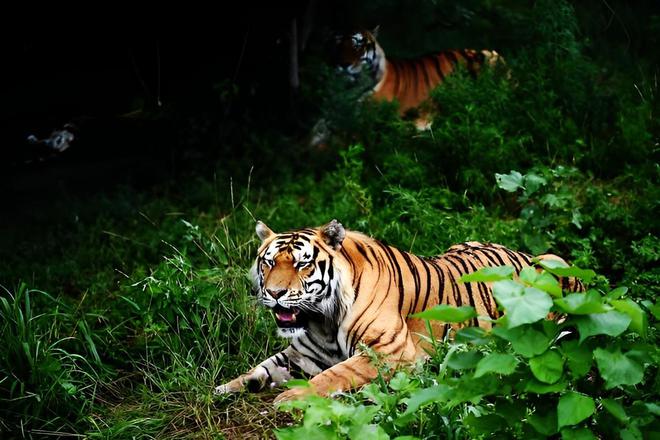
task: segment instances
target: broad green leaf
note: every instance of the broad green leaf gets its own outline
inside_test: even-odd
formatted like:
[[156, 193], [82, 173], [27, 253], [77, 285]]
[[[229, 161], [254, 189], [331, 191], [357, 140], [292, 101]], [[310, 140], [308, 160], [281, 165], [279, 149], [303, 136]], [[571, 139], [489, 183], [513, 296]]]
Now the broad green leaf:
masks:
[[610, 311], [610, 312], [580, 316], [575, 317], [574, 321], [578, 328], [580, 335], [580, 343], [588, 337], [595, 335], [604, 334], [611, 336], [618, 336], [626, 330], [631, 322], [631, 318], [627, 315], [617, 311]]
[[447, 361], [447, 366], [455, 370], [462, 370], [467, 369], [474, 368], [477, 364], [483, 357], [482, 353], [475, 351], [468, 351], [466, 352], [456, 352], [452, 353]]
[[528, 196], [532, 194], [538, 190], [542, 186], [547, 185], [547, 180], [542, 177], [532, 173], [527, 173], [524, 178], [525, 191], [525, 195]]
[[513, 170], [508, 174], [495, 174], [496, 180], [498, 187], [508, 192], [516, 192], [520, 187], [524, 189], [523, 182], [523, 175], [517, 171]]
[[475, 272], [464, 275], [459, 278], [459, 281], [464, 283], [471, 282], [489, 282], [498, 281], [506, 279], [511, 279], [511, 277], [514, 272], [514, 267], [506, 265], [508, 266], [486, 267], [482, 268]]
[[553, 304], [552, 298], [546, 293], [533, 287], [529, 287], [523, 288], [523, 286], [513, 281], [504, 280], [506, 281], [499, 281], [493, 284], [493, 294], [498, 303], [504, 308], [507, 320], [507, 324], [508, 328], [513, 328], [523, 324], [532, 323], [542, 319], [546, 318]]
[[656, 320], [660, 320], [660, 303], [657, 303], [650, 306], [649, 309], [653, 315]]
[[487, 333], [483, 328], [479, 327], [467, 327], [460, 329], [456, 332], [455, 343], [470, 343], [476, 345], [482, 345], [488, 343], [491, 339]]
[[592, 398], [576, 392], [570, 391], [563, 395], [559, 400], [557, 409], [558, 421], [558, 428], [577, 424], [591, 416], [595, 410], [595, 404]]
[[611, 399], [602, 399], [601, 403], [602, 403], [603, 407], [618, 420], [623, 423], [626, 423], [629, 419], [622, 405], [618, 401]]
[[618, 299], [622, 296], [626, 294], [628, 290], [628, 288], [624, 286], [620, 287], [618, 287], [610, 291], [606, 296], [610, 299]]
[[330, 427], [302, 426], [304, 427], [299, 427], [279, 429], [275, 431], [275, 435], [278, 440], [298, 440], [302, 439], [313, 438], [316, 440], [336, 440], [337, 436], [333, 429]]
[[570, 266], [562, 260], [554, 259], [541, 259], [537, 257], [532, 260], [545, 269], [548, 270], [567, 268], [570, 268]]
[[595, 440], [597, 439], [589, 428], [579, 428], [575, 429], [569, 428], [565, 428], [561, 430], [561, 436], [562, 440]]
[[641, 432], [638, 427], [629, 425], [628, 427], [619, 431], [621, 440], [642, 440], [645, 438]]
[[523, 390], [526, 392], [541, 394], [556, 393], [565, 390], [567, 386], [567, 382], [563, 381], [558, 382], [553, 384], [548, 384], [540, 382], [535, 379], [531, 379], [525, 383]]
[[529, 364], [533, 374], [539, 381], [550, 384], [556, 383], [561, 377], [563, 373], [563, 369], [564, 361], [560, 354], [553, 350], [549, 350], [541, 355], [530, 359]]
[[539, 265], [549, 272], [555, 275], [564, 277], [566, 276], [579, 278], [585, 282], [590, 282], [596, 275], [594, 271], [590, 269], [582, 269], [576, 266], [568, 267], [564, 262], [553, 259], [546, 259], [542, 260], [538, 260]]
[[569, 340], [571, 341], [566, 341], [561, 344], [561, 350], [567, 360], [568, 366], [574, 378], [580, 378], [586, 375], [591, 368], [593, 361], [593, 353], [590, 347], [585, 344], [581, 344], [575, 340]]
[[488, 373], [495, 373], [505, 375], [513, 374], [518, 363], [518, 360], [514, 356], [509, 354], [491, 353], [478, 362], [474, 375], [475, 379]]
[[522, 326], [511, 329], [507, 329], [502, 327], [494, 327], [491, 333], [512, 343], [513, 349], [518, 353], [526, 357], [532, 357], [545, 352], [551, 340], [547, 335], [527, 326]]
[[410, 397], [406, 401], [407, 407], [403, 416], [411, 414], [417, 411], [422, 406], [434, 402], [442, 402], [448, 400], [453, 391], [452, 388], [445, 384], [441, 384], [432, 387], [426, 388], [413, 392]]
[[519, 276], [521, 281], [526, 284], [548, 293], [554, 297], [562, 297], [562, 289], [557, 279], [547, 272], [538, 273], [534, 267], [526, 267], [521, 272]]
[[405, 389], [411, 383], [410, 379], [406, 373], [400, 371], [396, 373], [394, 377], [389, 381], [389, 387], [393, 390], [397, 391]]
[[445, 322], [463, 322], [475, 318], [477, 314], [474, 308], [470, 306], [464, 306], [456, 307], [444, 304], [442, 304], [410, 316], [414, 318], [426, 319]]
[[349, 432], [349, 438], [352, 440], [372, 439], [375, 440], [388, 440], [391, 438], [385, 431], [382, 427], [376, 424], [368, 424], [366, 425], [358, 425], [353, 427]]
[[571, 293], [562, 298], [557, 298], [554, 302], [562, 312], [577, 315], [583, 315], [597, 313], [602, 313], [612, 309], [603, 303], [603, 297], [595, 290], [590, 290], [585, 293]]
[[604, 349], [598, 348], [594, 350], [594, 356], [600, 373], [606, 383], [606, 390], [621, 385], [634, 385], [642, 381], [643, 377], [643, 367], [639, 363], [623, 354], [619, 349], [611, 351]]
[[546, 436], [550, 436], [558, 432], [557, 425], [557, 413], [555, 409], [547, 411], [540, 411], [538, 410], [534, 413], [528, 416], [527, 419], [528, 423], [538, 432]]
[[648, 325], [646, 314], [638, 304], [631, 299], [626, 299], [624, 300], [612, 300], [610, 303], [615, 309], [627, 315], [631, 318], [631, 322], [629, 328], [636, 332], [644, 338], [646, 337]]

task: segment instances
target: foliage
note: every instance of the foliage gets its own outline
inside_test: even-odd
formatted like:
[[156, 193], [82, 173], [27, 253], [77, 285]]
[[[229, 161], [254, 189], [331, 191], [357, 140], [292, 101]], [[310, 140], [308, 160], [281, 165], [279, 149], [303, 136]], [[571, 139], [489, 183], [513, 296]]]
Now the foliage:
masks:
[[[503, 272], [493, 284], [496, 299], [504, 314], [490, 332], [466, 328], [457, 331], [455, 342], [445, 342], [423, 369], [415, 371], [398, 371], [387, 385], [379, 380], [367, 386], [358, 393], [336, 400], [313, 397], [304, 401], [284, 404], [282, 408], [302, 410], [300, 426], [277, 431], [278, 439], [295, 439], [312, 437], [357, 439], [369, 432], [370, 438], [542, 438], [561, 434], [562, 438], [605, 438], [616, 437], [649, 438], [659, 433], [658, 408], [654, 401], [659, 392], [657, 378], [660, 355], [657, 345], [648, 343], [647, 312], [637, 303], [629, 299], [620, 300], [621, 289], [590, 289], [585, 293], [562, 292], [558, 280], [548, 274], [560, 269], [564, 276], [584, 274], [584, 270], [577, 268], [563, 268], [553, 264], [540, 273], [532, 268], [523, 269], [518, 280], [511, 279], [511, 271]], [[471, 281], [494, 281], [493, 269], [482, 270], [467, 277]], [[419, 314], [421, 318], [446, 320], [450, 307], [442, 307], [442, 314]], [[455, 315], [467, 320], [473, 316], [462, 312], [462, 307], [454, 309]], [[547, 318], [549, 310], [563, 317], [558, 320]], [[520, 301], [526, 296], [534, 296], [528, 301]], [[539, 284], [539, 279], [552, 281]]]

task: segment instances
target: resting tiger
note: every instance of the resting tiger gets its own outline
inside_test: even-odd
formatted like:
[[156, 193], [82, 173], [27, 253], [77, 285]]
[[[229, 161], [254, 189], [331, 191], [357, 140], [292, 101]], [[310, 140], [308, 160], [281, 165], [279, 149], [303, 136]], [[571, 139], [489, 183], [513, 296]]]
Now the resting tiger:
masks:
[[[313, 377], [310, 381], [312, 390], [323, 395], [360, 386], [376, 378], [377, 370], [360, 350], [360, 342], [384, 355], [393, 364], [410, 362], [425, 355], [425, 344], [420, 336], [428, 334], [425, 321], [408, 316], [439, 304], [472, 305], [479, 315], [497, 318], [499, 313], [488, 283], [457, 283], [460, 276], [486, 266], [512, 265], [517, 272], [533, 263], [531, 255], [510, 250], [500, 245], [469, 242], [453, 246], [444, 254], [436, 257], [424, 258], [396, 249], [358, 232], [346, 231], [340, 223], [334, 220], [324, 226], [276, 234], [260, 221], [255, 230], [262, 243], [251, 272], [257, 297], [261, 303], [272, 310], [280, 335], [292, 339], [288, 348], [268, 358], [246, 374], [216, 388], [217, 393], [237, 392], [246, 387], [251, 391], [279, 385], [302, 373]], [[310, 390], [296, 388], [280, 393], [275, 402], [296, 398]], [[441, 338], [451, 327], [435, 321], [432, 326], [434, 338]], [[564, 279], [565, 286], [575, 290], [583, 290], [581, 283], [573, 279]], [[490, 323], [474, 319], [471, 323], [489, 329]], [[553, 255], [543, 255], [542, 259], [561, 259]]]
[[[398, 101], [401, 115], [422, 105], [429, 97], [432, 90], [444, 81], [445, 77], [455, 71], [458, 65], [463, 65], [471, 75], [476, 76], [485, 64], [493, 66], [503, 61], [499, 54], [492, 50], [483, 50], [479, 51], [471, 49], [447, 50], [414, 59], [401, 60], [389, 59], [376, 39], [377, 29], [372, 32], [365, 30], [335, 37], [336, 49], [335, 62], [342, 73], [353, 79], [357, 79], [364, 70], [372, 85], [371, 95], [375, 100]], [[419, 109], [419, 116], [415, 122], [419, 129], [427, 128], [430, 123], [428, 109]]]

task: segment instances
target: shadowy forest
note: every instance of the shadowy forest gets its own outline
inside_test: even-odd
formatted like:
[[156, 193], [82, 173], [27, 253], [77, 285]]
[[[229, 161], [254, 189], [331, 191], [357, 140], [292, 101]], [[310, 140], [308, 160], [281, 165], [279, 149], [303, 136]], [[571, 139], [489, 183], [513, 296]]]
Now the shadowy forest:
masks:
[[[3, 40], [0, 188], [0, 438], [181, 439], [252, 438], [305, 439], [471, 439], [475, 438], [650, 439], [660, 435], [660, 388], [658, 338], [660, 278], [660, 165], [660, 3], [651, 0], [423, 1], [326, 2], [311, 0], [262, 7], [243, 5], [217, 22], [189, 32], [133, 37], [100, 31], [71, 36], [19, 34]], [[487, 333], [474, 328], [437, 342], [428, 362], [382, 376], [368, 387], [328, 399], [316, 397], [275, 408], [272, 401], [278, 390], [215, 397], [213, 387], [236, 377], [287, 344], [277, 336], [271, 313], [256, 303], [248, 274], [259, 243], [253, 229], [260, 219], [276, 232], [324, 224], [333, 219], [406, 251], [429, 257], [463, 241], [495, 242], [536, 255], [553, 252], [569, 261], [590, 290], [577, 296], [562, 292], [549, 267], [542, 277], [529, 274], [514, 282], [501, 274], [502, 286], [539, 289], [567, 319], [563, 324], [542, 317]], [[476, 79], [460, 68], [431, 93], [437, 107], [430, 130], [418, 131], [410, 118], [398, 116], [397, 102], [378, 102], [364, 97], [365, 85], [339, 76], [329, 56], [333, 32], [378, 27], [378, 41], [389, 58], [409, 58], [453, 48], [495, 49], [505, 60], [509, 75], [487, 68]], [[310, 143], [321, 120], [328, 130], [325, 143]], [[538, 304], [530, 303], [522, 313], [538, 313]]]

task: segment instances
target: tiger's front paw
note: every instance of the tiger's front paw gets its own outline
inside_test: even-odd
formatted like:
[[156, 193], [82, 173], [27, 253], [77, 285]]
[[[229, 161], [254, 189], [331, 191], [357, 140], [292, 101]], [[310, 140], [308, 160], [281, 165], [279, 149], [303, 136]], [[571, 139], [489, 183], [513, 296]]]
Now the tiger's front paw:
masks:
[[312, 387], [295, 387], [279, 394], [274, 400], [273, 404], [278, 404], [283, 402], [302, 399], [308, 396], [316, 394]]
[[217, 386], [214, 390], [214, 395], [220, 395], [240, 392], [244, 387], [242, 378], [237, 378], [227, 383]]

